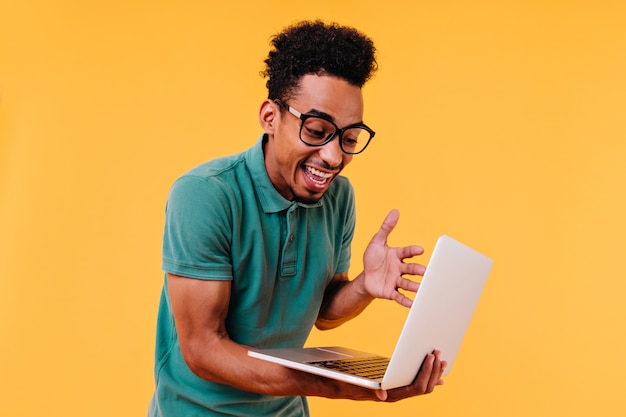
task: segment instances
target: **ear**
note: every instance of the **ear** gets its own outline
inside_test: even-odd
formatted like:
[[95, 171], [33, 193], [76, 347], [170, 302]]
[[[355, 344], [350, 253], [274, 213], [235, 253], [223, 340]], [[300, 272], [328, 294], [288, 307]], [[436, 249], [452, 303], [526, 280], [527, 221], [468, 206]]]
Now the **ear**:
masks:
[[259, 121], [261, 126], [266, 133], [271, 135], [275, 133], [276, 127], [275, 125], [277, 120], [280, 116], [280, 110], [278, 105], [273, 101], [269, 99], [265, 99], [261, 105], [259, 112]]

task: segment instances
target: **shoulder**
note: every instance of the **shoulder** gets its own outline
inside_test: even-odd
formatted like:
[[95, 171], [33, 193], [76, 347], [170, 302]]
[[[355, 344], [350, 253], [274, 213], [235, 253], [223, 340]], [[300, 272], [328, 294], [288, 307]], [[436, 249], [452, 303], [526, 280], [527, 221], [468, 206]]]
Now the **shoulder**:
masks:
[[245, 183], [241, 181], [242, 174], [242, 170], [246, 171], [244, 153], [237, 154], [218, 158], [204, 163], [195, 167], [176, 179], [170, 191], [169, 200], [180, 198], [187, 199], [200, 199], [209, 195], [219, 199], [231, 197], [234, 191], [241, 188]]
[[207, 182], [217, 180], [221, 178], [227, 178], [231, 175], [235, 175], [236, 171], [245, 165], [245, 153], [240, 153], [236, 154], [217, 158], [199, 165], [193, 168], [181, 176], [177, 181], [183, 180], [187, 178], [194, 178], [197, 180], [202, 180]]

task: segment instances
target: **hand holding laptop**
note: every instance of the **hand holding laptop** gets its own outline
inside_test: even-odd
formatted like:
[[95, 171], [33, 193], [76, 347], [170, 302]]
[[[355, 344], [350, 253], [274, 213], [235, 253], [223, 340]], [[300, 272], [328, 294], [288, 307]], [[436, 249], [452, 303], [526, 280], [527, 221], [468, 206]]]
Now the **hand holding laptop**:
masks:
[[440, 359], [441, 351], [435, 350], [434, 352], [426, 356], [418, 374], [411, 385], [392, 389], [390, 390], [379, 389], [375, 391], [377, 396], [381, 401], [392, 402], [398, 401], [403, 399], [425, 394], [431, 393], [437, 385], [443, 385], [444, 382], [442, 378], [447, 362]]

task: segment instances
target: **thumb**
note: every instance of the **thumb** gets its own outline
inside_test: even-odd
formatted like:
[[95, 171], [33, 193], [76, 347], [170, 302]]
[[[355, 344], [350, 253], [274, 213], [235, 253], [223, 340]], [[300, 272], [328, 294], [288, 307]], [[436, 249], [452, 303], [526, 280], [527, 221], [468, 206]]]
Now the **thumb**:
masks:
[[394, 209], [389, 212], [386, 217], [377, 233], [376, 233], [372, 239], [372, 242], [380, 244], [385, 244], [389, 235], [396, 225], [399, 219], [400, 214], [398, 210]]
[[388, 397], [388, 394], [386, 390], [379, 389], [381, 390], [375, 390], [376, 395], [380, 401], [386, 401]]

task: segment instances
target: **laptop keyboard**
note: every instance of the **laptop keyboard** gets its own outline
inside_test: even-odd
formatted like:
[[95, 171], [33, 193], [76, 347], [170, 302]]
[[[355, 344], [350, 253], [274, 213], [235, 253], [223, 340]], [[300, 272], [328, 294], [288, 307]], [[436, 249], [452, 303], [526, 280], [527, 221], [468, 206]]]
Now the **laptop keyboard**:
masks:
[[324, 368], [343, 372], [362, 377], [373, 379], [379, 379], [383, 377], [389, 362], [389, 358], [379, 357], [369, 357], [365, 358], [354, 358], [326, 361], [310, 362], [310, 364]]

